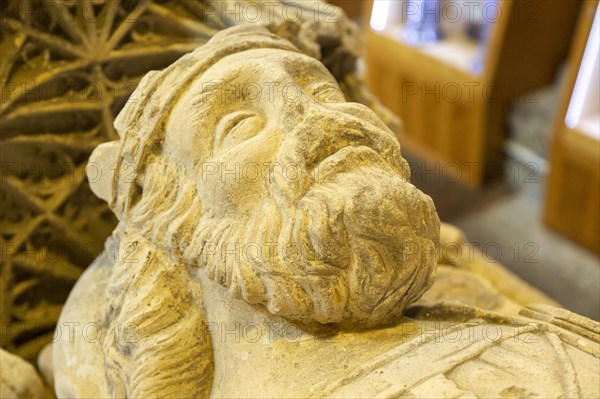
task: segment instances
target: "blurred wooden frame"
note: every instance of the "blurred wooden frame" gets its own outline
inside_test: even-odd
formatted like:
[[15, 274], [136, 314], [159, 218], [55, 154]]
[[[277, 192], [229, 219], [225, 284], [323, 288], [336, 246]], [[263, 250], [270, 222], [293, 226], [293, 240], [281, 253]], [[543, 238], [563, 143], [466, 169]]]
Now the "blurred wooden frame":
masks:
[[576, 129], [569, 128], [565, 123], [565, 119], [588, 39], [598, 5], [598, 0], [586, 1], [581, 13], [571, 49], [561, 100], [554, 125], [550, 164], [550, 171], [547, 188], [544, 220], [546, 224], [599, 255], [600, 255], [600, 142]]
[[[451, 166], [453, 178], [459, 172], [461, 181], [476, 187], [501, 176], [504, 169], [504, 141], [507, 135], [505, 123], [510, 104], [520, 96], [529, 95], [535, 100], [535, 90], [554, 81], [558, 66], [566, 56], [581, 1], [520, 0], [500, 0], [501, 15], [493, 26], [482, 72], [477, 74], [444, 62], [396, 39], [371, 29], [370, 23], [373, 0], [365, 1], [363, 15], [366, 46], [367, 87], [388, 107], [402, 118], [406, 129], [400, 138], [402, 143], [430, 163], [434, 162], [437, 172]], [[443, 90], [462, 90], [461, 95], [451, 98]]]
[[327, 2], [335, 5], [342, 8], [348, 17], [352, 18], [357, 17], [361, 15], [364, 9], [364, 0], [327, 0]]

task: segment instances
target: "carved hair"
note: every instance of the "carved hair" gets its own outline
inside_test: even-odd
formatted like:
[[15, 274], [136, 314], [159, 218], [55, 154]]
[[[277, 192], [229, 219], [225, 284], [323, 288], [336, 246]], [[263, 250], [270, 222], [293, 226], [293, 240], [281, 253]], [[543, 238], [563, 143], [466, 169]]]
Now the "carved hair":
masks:
[[108, 332], [103, 343], [106, 376], [111, 397], [146, 398], [178, 398], [183, 391], [191, 397], [208, 397], [211, 391], [214, 372], [211, 341], [208, 335], [202, 304], [202, 293], [200, 283], [190, 276], [188, 268], [174, 262], [163, 252], [157, 249], [133, 229], [127, 229], [120, 238], [117, 257], [107, 289], [107, 308], [106, 319]]

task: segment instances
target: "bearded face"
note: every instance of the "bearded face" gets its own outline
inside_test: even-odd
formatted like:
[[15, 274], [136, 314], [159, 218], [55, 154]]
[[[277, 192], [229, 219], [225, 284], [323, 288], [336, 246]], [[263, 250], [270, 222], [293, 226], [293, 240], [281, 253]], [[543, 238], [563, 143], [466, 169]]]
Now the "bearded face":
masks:
[[409, 183], [409, 171], [393, 133], [365, 106], [346, 102], [336, 82], [319, 62], [302, 54], [272, 49], [254, 49], [225, 57], [188, 85], [177, 101], [165, 126], [165, 138], [162, 147], [154, 149], [139, 183], [143, 188], [122, 218], [130, 228], [138, 228], [150, 241], [181, 263], [194, 266], [242, 300], [267, 308], [270, 313], [304, 323], [334, 323], [354, 327], [378, 325], [396, 320], [407, 304], [417, 300], [432, 283], [439, 237], [439, 221], [431, 199]]

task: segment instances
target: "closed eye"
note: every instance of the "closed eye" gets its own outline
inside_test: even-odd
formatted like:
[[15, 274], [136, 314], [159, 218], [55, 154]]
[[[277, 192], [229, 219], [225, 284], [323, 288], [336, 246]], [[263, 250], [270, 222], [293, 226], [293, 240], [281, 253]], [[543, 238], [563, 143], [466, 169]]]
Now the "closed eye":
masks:
[[253, 137], [258, 131], [262, 124], [262, 120], [256, 112], [245, 110], [241, 110], [229, 114], [222, 118], [217, 125], [215, 135], [215, 152], [232, 146]]

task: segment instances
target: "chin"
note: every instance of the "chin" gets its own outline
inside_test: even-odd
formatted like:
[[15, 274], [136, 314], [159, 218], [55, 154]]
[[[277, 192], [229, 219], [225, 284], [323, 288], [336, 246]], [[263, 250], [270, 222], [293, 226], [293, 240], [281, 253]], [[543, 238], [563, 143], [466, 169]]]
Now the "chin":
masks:
[[400, 318], [406, 306], [419, 299], [432, 284], [437, 262], [440, 223], [432, 200], [394, 172], [376, 165], [365, 165], [337, 175], [330, 182], [314, 185], [299, 202], [295, 217], [284, 223], [282, 236], [286, 241], [293, 240], [309, 243], [309, 255], [287, 266], [296, 276], [294, 283], [299, 284], [313, 301], [307, 314], [280, 314], [295, 319], [316, 321], [320, 323], [337, 323], [341, 326], [356, 328], [392, 323]]

